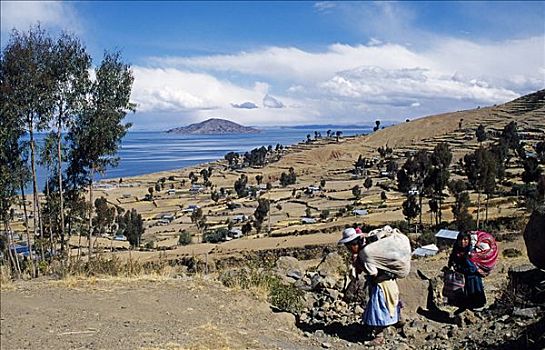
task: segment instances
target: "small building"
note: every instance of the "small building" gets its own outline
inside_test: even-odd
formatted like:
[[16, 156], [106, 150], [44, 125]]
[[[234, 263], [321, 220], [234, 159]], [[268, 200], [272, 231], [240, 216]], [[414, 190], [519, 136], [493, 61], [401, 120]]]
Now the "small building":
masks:
[[364, 209], [356, 209], [352, 211], [353, 214], [357, 216], [363, 216], [368, 215], [368, 210]]
[[380, 177], [388, 177], [390, 176], [390, 172], [386, 171], [382, 170], [384, 171], [380, 171]]
[[234, 238], [239, 238], [243, 237], [243, 234], [241, 230], [239, 229], [234, 228], [229, 231], [229, 236], [233, 237]]
[[436, 238], [438, 244], [441, 243], [450, 245], [454, 243], [456, 240], [459, 233], [459, 231], [450, 230], [446, 229], [441, 229], [435, 234], [435, 238]]
[[29, 253], [29, 248], [27, 245], [19, 244], [12, 244], [10, 247], [12, 251], [16, 254], [21, 254], [25, 256], [27, 256]]
[[417, 187], [414, 186], [406, 193], [410, 196], [418, 196], [419, 194], [419, 189], [418, 191]]
[[426, 256], [433, 256], [437, 254], [439, 250], [439, 248], [434, 244], [430, 244], [418, 248], [413, 251], [412, 255], [417, 256], [425, 257]]
[[159, 221], [158, 219], [157, 225], [162, 226], [169, 225], [170, 223], [170, 221], [166, 219], [160, 219]]
[[201, 192], [204, 191], [204, 187], [201, 185], [199, 185], [193, 184], [190, 189], [190, 193], [196, 194]]
[[532, 151], [526, 151], [525, 153], [527, 158], [536, 158], [537, 160], [538, 156], [537, 153]]
[[313, 224], [317, 222], [316, 219], [312, 218], [305, 217], [301, 218], [301, 223], [304, 224]]
[[235, 223], [245, 222], [248, 218], [246, 215], [235, 215], [231, 220]]
[[308, 186], [307, 189], [309, 191], [314, 192], [321, 191], [321, 188], [320, 187], [315, 185], [310, 185], [312, 186]]
[[127, 237], [124, 235], [117, 235], [112, 239], [115, 241], [127, 241]]
[[177, 217], [173, 214], [163, 214], [161, 217], [161, 219], [165, 220], [169, 220], [167, 221], [171, 222]]
[[198, 205], [188, 205], [188, 207], [183, 209], [182, 212], [186, 213], [189, 212], [191, 213], [200, 208]]
[[174, 189], [170, 189], [168, 190], [167, 191], [167, 195], [174, 195], [176, 194], [176, 190]]

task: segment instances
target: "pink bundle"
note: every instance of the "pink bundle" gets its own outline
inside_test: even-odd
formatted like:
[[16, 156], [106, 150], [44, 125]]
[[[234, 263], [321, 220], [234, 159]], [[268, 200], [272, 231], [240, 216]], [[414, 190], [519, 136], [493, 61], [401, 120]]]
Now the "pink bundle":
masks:
[[495, 240], [493, 236], [489, 233], [482, 231], [476, 231], [471, 233], [472, 247], [471, 253], [469, 259], [479, 268], [487, 274], [494, 268], [497, 262], [498, 252], [498, 248]]

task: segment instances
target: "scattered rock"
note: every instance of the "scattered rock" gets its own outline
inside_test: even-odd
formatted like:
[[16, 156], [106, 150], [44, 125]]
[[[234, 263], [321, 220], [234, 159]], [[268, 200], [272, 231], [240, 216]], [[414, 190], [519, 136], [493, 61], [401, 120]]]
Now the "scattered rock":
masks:
[[536, 307], [532, 308], [515, 309], [513, 312], [513, 316], [521, 317], [525, 318], [532, 319], [536, 318], [537, 315], [539, 311], [540, 310]]

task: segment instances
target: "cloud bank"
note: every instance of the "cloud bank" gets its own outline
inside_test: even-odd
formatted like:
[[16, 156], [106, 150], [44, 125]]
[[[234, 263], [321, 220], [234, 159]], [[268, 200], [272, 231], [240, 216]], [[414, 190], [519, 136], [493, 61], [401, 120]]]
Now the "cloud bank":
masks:
[[1, 1], [0, 6], [2, 15], [1, 30], [5, 34], [13, 29], [22, 30], [26, 30], [32, 25], [36, 25], [39, 21], [44, 27], [60, 29], [68, 29], [75, 32], [81, 32], [81, 20], [72, 6], [69, 2], [52, 1]]
[[[405, 118], [506, 102], [523, 94], [545, 88], [545, 36], [522, 39], [480, 43], [447, 37], [425, 49], [417, 49], [407, 46], [373, 40], [366, 45], [333, 44], [321, 51], [308, 51], [294, 47], [269, 47], [258, 50], [227, 55], [188, 57], [151, 57], [149, 63], [156, 68], [137, 67], [134, 98], [145, 112], [164, 111], [183, 113], [187, 118], [202, 119], [210, 115], [209, 109], [221, 113], [238, 121], [258, 125], [328, 122], [333, 118], [338, 122], [368, 122], [376, 119], [401, 120]], [[220, 79], [216, 77], [232, 75], [245, 78], [243, 83], [233, 79]], [[262, 100], [263, 110], [252, 102], [235, 104], [231, 101], [255, 101]], [[233, 115], [233, 108], [239, 111]]]

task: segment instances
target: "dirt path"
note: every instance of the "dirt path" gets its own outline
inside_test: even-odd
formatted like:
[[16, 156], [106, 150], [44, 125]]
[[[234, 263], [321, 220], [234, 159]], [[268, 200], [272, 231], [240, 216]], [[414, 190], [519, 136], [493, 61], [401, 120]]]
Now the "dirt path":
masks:
[[228, 289], [216, 282], [199, 279], [183, 279], [157, 282], [148, 281], [79, 283], [77, 287], [66, 287], [66, 283], [43, 282], [25, 283], [10, 291], [1, 291], [1, 349], [162, 349], [195, 348], [218, 349], [222, 348], [283, 349], [311, 349], [321, 346], [306, 338], [295, 326], [293, 317], [283, 313], [273, 313], [267, 303], [258, 301], [243, 292]]

